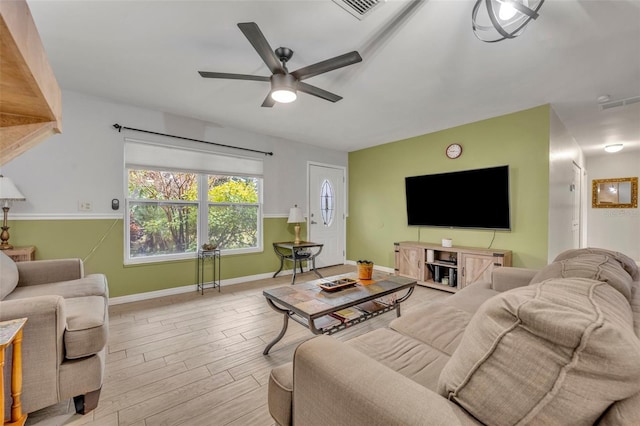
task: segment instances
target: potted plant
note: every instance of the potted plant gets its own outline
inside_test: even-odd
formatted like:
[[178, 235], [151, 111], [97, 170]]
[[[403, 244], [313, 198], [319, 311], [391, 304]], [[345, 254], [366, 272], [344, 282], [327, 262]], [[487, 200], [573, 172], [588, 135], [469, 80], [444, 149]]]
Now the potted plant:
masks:
[[358, 279], [365, 280], [371, 280], [372, 278], [373, 269], [374, 263], [368, 260], [357, 260], [358, 275]]

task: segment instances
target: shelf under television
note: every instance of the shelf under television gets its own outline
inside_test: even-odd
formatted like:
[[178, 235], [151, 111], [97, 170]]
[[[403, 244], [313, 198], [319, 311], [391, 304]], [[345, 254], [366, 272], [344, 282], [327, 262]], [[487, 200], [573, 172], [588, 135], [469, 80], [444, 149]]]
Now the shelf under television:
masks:
[[430, 280], [428, 281], [419, 281], [418, 284], [422, 286], [440, 290], [445, 291], [452, 293], [456, 293], [459, 289], [456, 287], [450, 287], [452, 286], [441, 284]]
[[434, 261], [435, 262], [426, 262], [427, 265], [433, 265], [440, 266], [444, 267], [457, 269], [458, 267], [457, 263], [450, 263]]

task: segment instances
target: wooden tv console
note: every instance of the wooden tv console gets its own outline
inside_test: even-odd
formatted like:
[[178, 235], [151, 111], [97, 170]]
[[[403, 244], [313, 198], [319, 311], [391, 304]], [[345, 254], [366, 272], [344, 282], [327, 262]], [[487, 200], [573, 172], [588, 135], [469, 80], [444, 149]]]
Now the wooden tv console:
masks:
[[408, 241], [404, 242], [394, 243], [395, 257], [395, 274], [406, 277], [416, 279], [419, 285], [451, 292], [456, 292], [464, 287], [479, 281], [491, 281], [491, 271], [497, 267], [511, 266], [512, 252], [508, 250], [456, 246], [452, 247], [444, 247], [438, 244]]

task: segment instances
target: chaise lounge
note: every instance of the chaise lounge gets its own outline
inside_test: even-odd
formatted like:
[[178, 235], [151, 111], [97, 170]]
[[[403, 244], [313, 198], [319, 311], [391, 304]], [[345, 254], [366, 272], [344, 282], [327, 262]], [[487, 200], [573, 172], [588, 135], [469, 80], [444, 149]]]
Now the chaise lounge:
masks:
[[[108, 328], [108, 288], [106, 278], [103, 274], [84, 275], [83, 262], [79, 259], [46, 260], [16, 263], [0, 251], [0, 321], [28, 317], [24, 330], [22, 345], [23, 383], [21, 400], [23, 412], [29, 413], [73, 397], [76, 411], [82, 415], [96, 408], [103, 381]], [[10, 383], [11, 366], [7, 363], [4, 370], [5, 384]], [[5, 398], [5, 414], [10, 412], [11, 398]], [[5, 395], [11, 395], [6, 389]]]
[[389, 328], [375, 330], [347, 342], [341, 342], [326, 335], [303, 342], [295, 351], [293, 362], [273, 369], [269, 381], [269, 411], [278, 424], [321, 425], [456, 425], [565, 424], [640, 425], [640, 275], [636, 263], [623, 254], [599, 249], [581, 249], [564, 252], [541, 271], [513, 268], [500, 268], [494, 271], [491, 282], [470, 285], [442, 302], [434, 302], [392, 321]]

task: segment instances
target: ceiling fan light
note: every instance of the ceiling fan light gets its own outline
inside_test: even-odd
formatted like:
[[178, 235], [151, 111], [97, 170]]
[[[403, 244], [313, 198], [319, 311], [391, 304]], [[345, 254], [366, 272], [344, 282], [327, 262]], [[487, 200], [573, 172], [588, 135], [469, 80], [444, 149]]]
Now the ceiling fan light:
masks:
[[606, 145], [604, 149], [605, 151], [609, 153], [613, 153], [618, 152], [622, 150], [624, 145], [620, 143], [618, 144], [614, 144]]
[[279, 89], [271, 92], [271, 96], [274, 101], [281, 103], [290, 103], [296, 100], [297, 96], [296, 92], [290, 89]]
[[297, 92], [297, 79], [289, 73], [285, 74], [273, 74], [271, 77], [271, 86], [272, 84], [271, 98], [275, 101], [281, 103], [289, 103], [295, 101], [297, 97], [296, 90]]

